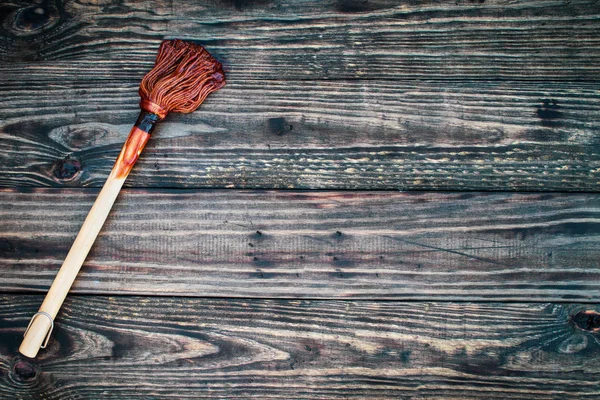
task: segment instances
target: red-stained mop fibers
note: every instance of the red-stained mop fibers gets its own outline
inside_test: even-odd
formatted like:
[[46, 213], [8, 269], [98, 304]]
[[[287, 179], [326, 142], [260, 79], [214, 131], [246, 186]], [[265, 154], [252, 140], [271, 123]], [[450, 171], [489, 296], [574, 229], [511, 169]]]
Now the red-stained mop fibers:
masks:
[[189, 113], [195, 110], [205, 99], [211, 93], [225, 86], [225, 77], [222, 69], [222, 65], [201, 46], [193, 43], [176, 39], [163, 41], [159, 49], [154, 68], [142, 79], [139, 92], [141, 98], [140, 107], [144, 110], [156, 114], [162, 119], [170, 112]]

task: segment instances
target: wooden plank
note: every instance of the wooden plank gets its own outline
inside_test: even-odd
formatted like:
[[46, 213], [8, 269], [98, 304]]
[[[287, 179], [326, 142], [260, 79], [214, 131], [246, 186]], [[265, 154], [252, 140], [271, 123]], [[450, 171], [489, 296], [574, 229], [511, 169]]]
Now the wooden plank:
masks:
[[[250, 82], [233, 82], [210, 98], [197, 113], [185, 115], [173, 115], [159, 127], [126, 184], [132, 187], [357, 189], [571, 191], [597, 191], [600, 183], [600, 159], [598, 131], [600, 127], [600, 95], [595, 84], [580, 83], [458, 82], [429, 81], [425, 82]], [[38, 67], [32, 76], [24, 73], [16, 79], [0, 79], [5, 94], [0, 100], [0, 186], [102, 186], [138, 113], [137, 86], [141, 77], [98, 83], [91, 72], [83, 71], [73, 76], [42, 81], [43, 68]]]
[[[600, 297], [600, 195], [592, 194], [409, 193], [381, 192], [262, 192], [167, 190], [127, 190], [120, 197], [72, 289], [77, 293], [104, 293], [275, 298], [352, 298], [434, 300], [597, 301]], [[4, 190], [0, 191], [0, 290], [5, 291], [46, 292], [98, 192], [94, 190]]]
[[339, 79], [458, 78], [598, 80], [600, 69], [600, 9], [594, 0], [507, 2], [503, 0], [442, 2], [413, 0], [400, 3], [393, 0], [361, 1], [350, 0], [266, 1], [229, 1], [194, 2], [146, 1], [123, 1], [117, 4], [66, 1], [2, 6], [5, 16], [0, 42], [4, 74], [27, 68], [34, 62], [45, 66], [49, 72], [60, 73], [66, 68], [101, 71], [109, 64], [115, 63], [122, 68], [139, 68], [152, 62], [159, 41], [165, 37], [179, 37], [201, 41], [225, 62], [232, 81], [255, 79]]
[[71, 296], [58, 318], [53, 340], [34, 362], [15, 355], [25, 326], [41, 300], [41, 296], [0, 296], [2, 323], [0, 330], [0, 397], [7, 398], [79, 399], [83, 398], [138, 399], [192, 398], [231, 399], [346, 399], [353, 398], [386, 399], [433, 398], [456, 399], [543, 399], [555, 398], [586, 399], [597, 398], [600, 388], [597, 377], [600, 372], [600, 342], [598, 334], [590, 332], [594, 325], [593, 317], [580, 318], [582, 310], [598, 315], [599, 305], [531, 304], [418, 303], [335, 301], [274, 301], [171, 298]]

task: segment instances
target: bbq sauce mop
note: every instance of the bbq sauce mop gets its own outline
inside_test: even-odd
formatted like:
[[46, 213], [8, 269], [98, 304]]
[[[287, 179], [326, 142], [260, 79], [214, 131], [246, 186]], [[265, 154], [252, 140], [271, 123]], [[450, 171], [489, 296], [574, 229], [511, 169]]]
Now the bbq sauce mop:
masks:
[[207, 96], [225, 85], [225, 79], [221, 64], [217, 61], [202, 47], [193, 43], [176, 40], [165, 40], [160, 46], [154, 67], [142, 80], [139, 91], [141, 112], [109, 176], [90, 211], [53, 283], [38, 312], [32, 317], [19, 350], [24, 356], [35, 357], [40, 348], [45, 348], [54, 326], [54, 320], [87, 255], [107, 217], [114, 202], [124, 182], [150, 137], [156, 123], [164, 119], [169, 112], [190, 113], [200, 106]]

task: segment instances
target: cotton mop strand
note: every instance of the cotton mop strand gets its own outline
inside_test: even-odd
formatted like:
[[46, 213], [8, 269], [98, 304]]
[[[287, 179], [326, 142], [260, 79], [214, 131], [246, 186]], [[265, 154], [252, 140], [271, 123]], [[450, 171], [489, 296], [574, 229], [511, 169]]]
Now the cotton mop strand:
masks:
[[81, 228], [71, 248], [39, 310], [32, 318], [26, 331], [19, 352], [28, 357], [35, 357], [40, 349], [46, 347], [54, 326], [54, 320], [84, 261], [109, 213], [124, 182], [150, 137], [156, 123], [164, 119], [169, 112], [190, 113], [200, 106], [207, 96], [225, 85], [225, 79], [221, 64], [217, 61], [202, 47], [196, 44], [177, 40], [164, 40], [159, 49], [154, 67], [142, 80], [139, 91], [141, 112], [111, 172]]

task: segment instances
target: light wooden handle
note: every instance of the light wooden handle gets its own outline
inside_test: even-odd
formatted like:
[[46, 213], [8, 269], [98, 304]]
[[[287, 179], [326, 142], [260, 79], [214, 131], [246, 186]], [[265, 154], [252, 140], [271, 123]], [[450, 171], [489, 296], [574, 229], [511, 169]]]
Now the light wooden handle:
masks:
[[19, 352], [28, 357], [35, 357], [50, 333], [50, 329], [57, 314], [80, 269], [104, 223], [130, 171], [146, 143], [150, 135], [134, 126], [117, 160], [110, 175], [104, 185], [83, 224], [72, 246], [38, 312], [33, 318], [24, 336]]
[[[39, 310], [48, 314], [53, 319], [55, 318], [85, 259], [106, 219], [123, 184], [126, 179], [115, 179], [111, 173], [90, 211], [55, 279]], [[24, 338], [18, 351], [29, 357], [35, 357], [49, 332], [51, 325], [50, 319], [43, 315], [36, 315]]]

